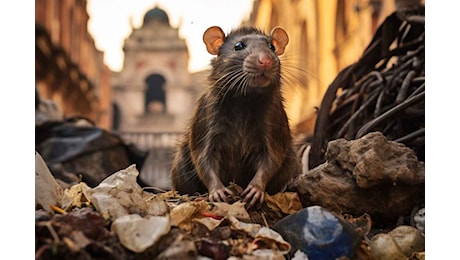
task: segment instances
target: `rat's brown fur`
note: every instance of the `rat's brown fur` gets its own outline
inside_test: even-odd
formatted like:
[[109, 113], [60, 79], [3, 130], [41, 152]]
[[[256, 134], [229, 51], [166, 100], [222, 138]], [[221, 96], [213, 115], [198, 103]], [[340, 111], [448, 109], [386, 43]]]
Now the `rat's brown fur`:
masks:
[[[281, 91], [281, 80], [280, 61], [276, 54], [283, 53], [288, 40], [287, 35], [282, 29], [269, 36], [254, 27], [242, 27], [233, 31], [225, 38], [220, 28], [210, 28], [213, 34], [205, 33], [204, 40], [210, 53], [219, 55], [212, 60], [212, 70], [209, 78], [210, 85], [198, 100], [197, 107], [183, 138], [180, 143], [172, 167], [172, 181], [174, 189], [183, 194], [208, 193], [212, 201], [225, 201], [232, 192], [226, 188], [232, 181], [246, 189], [243, 193], [244, 200], [251, 206], [258, 201], [263, 201], [265, 191], [271, 194], [282, 191], [293, 177], [301, 172], [300, 162], [292, 147], [292, 140], [287, 116], [284, 109]], [[244, 42], [245, 48], [237, 51], [234, 45], [239, 42]]]

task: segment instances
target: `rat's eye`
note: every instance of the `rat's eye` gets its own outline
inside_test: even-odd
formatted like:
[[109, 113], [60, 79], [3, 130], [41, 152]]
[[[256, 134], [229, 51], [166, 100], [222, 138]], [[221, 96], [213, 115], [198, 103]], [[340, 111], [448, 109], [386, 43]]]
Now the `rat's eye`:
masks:
[[239, 51], [245, 49], [246, 47], [246, 45], [242, 42], [237, 42], [234, 47], [234, 48], [235, 51]]
[[269, 49], [273, 51], [274, 53], [275, 51], [275, 47], [272, 43], [268, 43], [268, 45]]

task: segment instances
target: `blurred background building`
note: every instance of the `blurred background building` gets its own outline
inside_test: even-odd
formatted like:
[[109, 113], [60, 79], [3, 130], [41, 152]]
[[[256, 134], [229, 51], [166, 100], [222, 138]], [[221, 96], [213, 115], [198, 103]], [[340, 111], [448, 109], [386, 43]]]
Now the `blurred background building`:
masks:
[[378, 26], [395, 8], [395, 0], [255, 0], [253, 10], [250, 19], [245, 23], [269, 30], [276, 26], [281, 26], [288, 32], [290, 40], [283, 57], [285, 76], [291, 79], [287, 81], [288, 86], [284, 90], [284, 96], [286, 100], [286, 108], [292, 128], [296, 133], [306, 135], [313, 133], [316, 116], [316, 107], [318, 107], [327, 88], [337, 75], [339, 71], [357, 60], [369, 43]]
[[122, 70], [118, 73], [113, 73], [112, 80], [114, 103], [116, 108], [114, 128], [122, 132], [181, 132], [185, 126], [186, 122], [194, 108], [195, 97], [204, 85], [195, 83], [188, 70], [189, 54], [185, 40], [179, 37], [178, 28], [174, 28], [170, 25], [168, 14], [157, 6], [145, 13], [142, 26], [138, 28], [132, 28], [132, 32], [126, 40], [123, 47], [124, 55], [124, 62]]
[[110, 129], [112, 120], [111, 105], [112, 100], [110, 70], [103, 61], [103, 53], [95, 47], [94, 39], [89, 33], [87, 27], [89, 17], [86, 8], [86, 0], [35, 0], [35, 68], [36, 96], [43, 100], [51, 100], [64, 117], [82, 116], [88, 118], [101, 128]]
[[169, 171], [177, 139], [185, 127], [194, 110], [195, 101], [205, 85], [206, 72], [191, 73], [188, 71], [189, 53], [185, 40], [179, 36], [179, 28], [174, 28], [170, 24], [168, 15], [163, 9], [156, 7], [146, 11], [141, 28], [132, 28], [132, 32], [125, 40], [123, 48], [124, 54], [124, 62], [121, 71], [112, 73], [113, 100], [114, 115], [113, 120], [113, 129], [128, 142], [136, 144], [139, 148], [150, 152], [141, 172], [141, 177], [144, 182], [166, 189], [170, 187]]
[[[144, 151], [149, 151], [149, 157], [141, 173], [146, 182], [165, 189], [169, 187], [169, 168], [175, 141], [193, 112], [195, 101], [206, 84], [207, 71], [192, 73], [188, 72], [189, 53], [185, 40], [179, 36], [178, 29], [170, 26], [168, 14], [157, 6], [146, 11], [142, 26], [134, 28], [124, 43], [124, 63], [121, 72], [112, 72], [103, 62], [103, 53], [96, 48], [92, 37], [88, 32], [87, 0], [35, 0], [36, 26], [36, 90], [40, 98], [54, 101], [66, 117], [77, 115], [86, 117], [102, 128], [111, 130]], [[380, 23], [397, 8], [402, 8], [414, 0], [254, 0], [252, 14], [243, 24], [256, 26], [268, 32], [275, 26], [281, 26], [288, 32], [290, 40], [285, 53], [281, 58], [287, 85], [283, 92], [286, 102], [286, 109], [295, 134], [308, 135], [313, 133], [316, 116], [316, 111], [328, 86], [342, 69], [357, 60], [370, 41]]]

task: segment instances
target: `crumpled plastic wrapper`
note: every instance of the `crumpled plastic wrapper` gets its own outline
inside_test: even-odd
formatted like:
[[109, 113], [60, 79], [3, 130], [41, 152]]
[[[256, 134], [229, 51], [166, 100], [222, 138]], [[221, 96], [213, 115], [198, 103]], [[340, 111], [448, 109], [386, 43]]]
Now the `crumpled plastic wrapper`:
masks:
[[139, 185], [136, 180], [139, 173], [134, 164], [124, 169], [119, 171], [111, 175], [105, 179], [95, 188], [88, 190], [88, 195], [91, 202], [101, 214], [109, 214], [112, 219], [116, 219], [122, 216], [130, 214], [138, 214], [142, 216], [158, 216], [165, 215], [168, 211], [168, 207], [166, 203], [163, 199], [155, 197], [155, 195], [144, 191]]
[[112, 231], [115, 232], [123, 245], [130, 250], [137, 253], [141, 253], [154, 244], [160, 239], [160, 237], [166, 234], [170, 231], [170, 222], [169, 217], [151, 216], [142, 217], [136, 214], [132, 214], [128, 215], [125, 215], [118, 218], [112, 223]]

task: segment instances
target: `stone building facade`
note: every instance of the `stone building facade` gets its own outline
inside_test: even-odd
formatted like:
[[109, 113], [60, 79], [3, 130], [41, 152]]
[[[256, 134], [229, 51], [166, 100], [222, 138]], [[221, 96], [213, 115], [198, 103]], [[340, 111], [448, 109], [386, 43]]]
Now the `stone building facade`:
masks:
[[132, 32], [125, 40], [123, 48], [124, 54], [124, 63], [120, 72], [113, 72], [112, 78], [113, 90], [114, 123], [113, 128], [126, 142], [135, 144], [140, 150], [147, 151], [148, 155], [140, 171], [140, 179], [149, 185], [164, 189], [171, 189], [170, 168], [177, 141], [183, 131], [194, 110], [196, 101], [200, 92], [204, 88], [207, 71], [192, 73], [188, 72], [189, 54], [185, 40], [180, 37], [178, 29], [171, 26], [166, 12], [158, 7], [154, 7], [146, 12], [143, 19], [143, 24], [138, 28], [132, 28]]
[[174, 28], [170, 25], [168, 16], [164, 10], [155, 7], [145, 13], [142, 26], [138, 28], [134, 28], [129, 36], [125, 41], [123, 49], [124, 53], [124, 63], [121, 72], [113, 74], [114, 106], [118, 112], [115, 129], [124, 132], [178, 132], [183, 131], [185, 125], [193, 110], [197, 92], [202, 87], [193, 84], [191, 75], [188, 70], [189, 54], [185, 40], [179, 37], [178, 28]]
[[272, 0], [255, 0], [251, 16], [245, 23], [265, 29], [268, 33], [275, 26], [281, 26], [288, 32], [290, 41], [281, 59], [284, 65], [285, 75], [289, 79], [283, 93], [286, 100], [286, 109], [293, 129], [296, 133], [307, 134], [313, 133], [317, 109], [327, 88], [341, 70], [357, 60], [369, 43], [377, 28], [389, 14], [395, 10], [395, 0]]
[[35, 87], [37, 97], [44, 100], [49, 100], [55, 104], [64, 117], [82, 116], [91, 120], [99, 127], [110, 130], [112, 117], [111, 110], [111, 75], [110, 70], [103, 61], [103, 53], [95, 47], [95, 43], [87, 28], [89, 16], [86, 9], [87, 0], [35, 0]]

